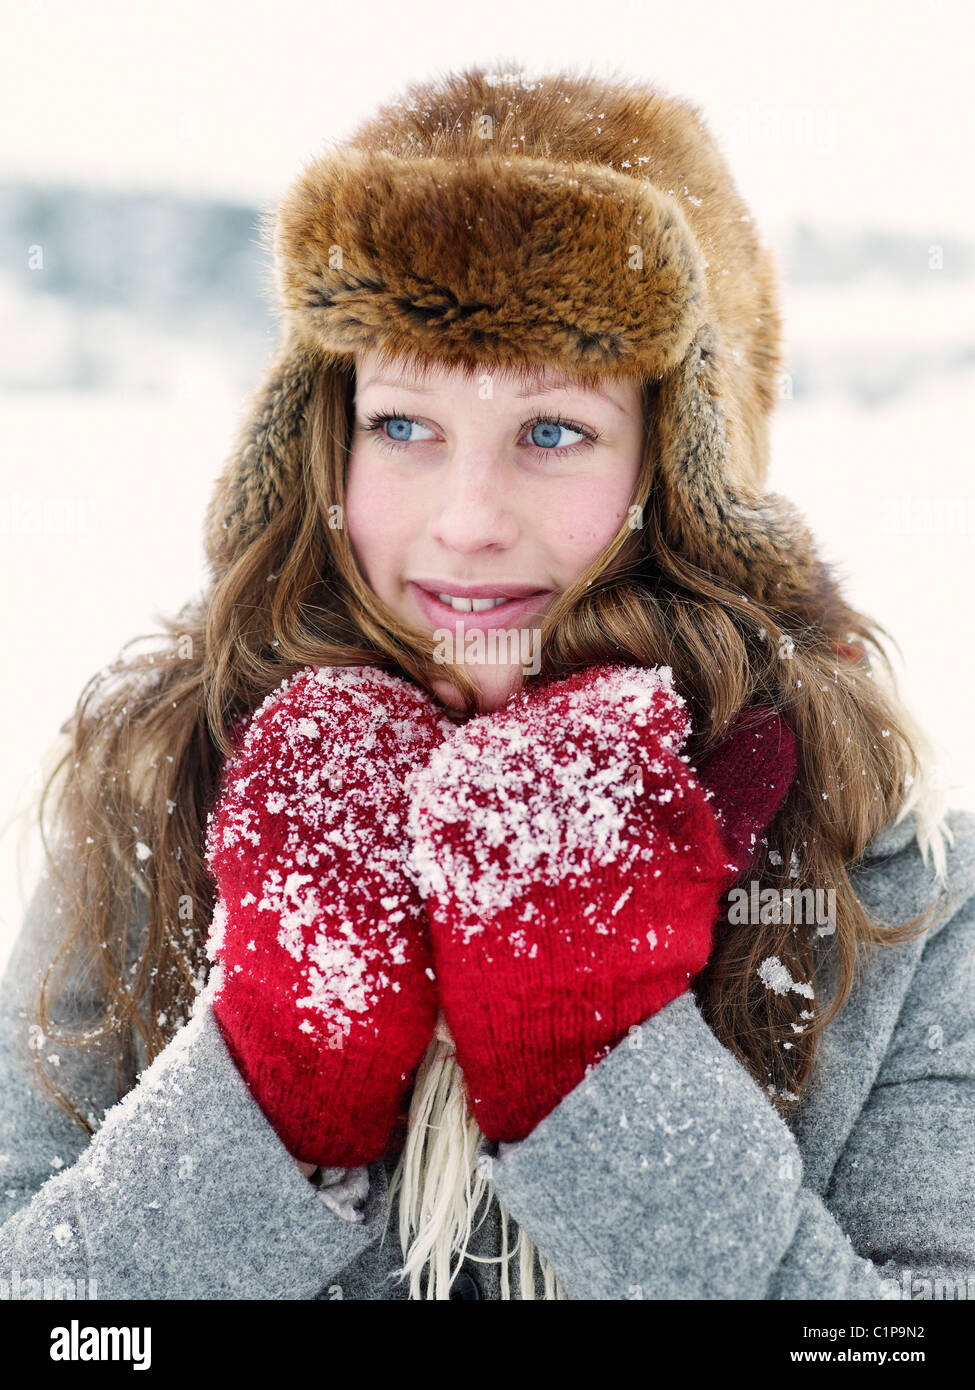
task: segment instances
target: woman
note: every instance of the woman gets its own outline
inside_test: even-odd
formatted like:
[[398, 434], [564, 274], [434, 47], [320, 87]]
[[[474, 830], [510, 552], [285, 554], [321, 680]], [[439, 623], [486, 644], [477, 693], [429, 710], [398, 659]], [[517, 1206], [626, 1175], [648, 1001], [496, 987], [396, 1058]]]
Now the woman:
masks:
[[[766, 489], [768, 416], [777, 394], [779, 320], [773, 270], [714, 143], [693, 106], [644, 88], [570, 73], [532, 78], [501, 63], [417, 85], [304, 171], [270, 224], [285, 333], [208, 509], [206, 540], [213, 585], [169, 624], [167, 645], [92, 679], [69, 726], [51, 881], [39, 888], [4, 980], [4, 1143], [14, 1157], [0, 1247], [4, 1265], [98, 1282], [100, 1297], [870, 1298], [971, 1265], [970, 1128], [973, 821], [943, 810], [926, 740], [899, 702], [877, 625], [848, 606], [795, 509]], [[832, 904], [826, 920], [793, 919], [791, 889]], [[477, 647], [502, 624], [529, 644]], [[738, 887], [763, 910], [731, 911]]]

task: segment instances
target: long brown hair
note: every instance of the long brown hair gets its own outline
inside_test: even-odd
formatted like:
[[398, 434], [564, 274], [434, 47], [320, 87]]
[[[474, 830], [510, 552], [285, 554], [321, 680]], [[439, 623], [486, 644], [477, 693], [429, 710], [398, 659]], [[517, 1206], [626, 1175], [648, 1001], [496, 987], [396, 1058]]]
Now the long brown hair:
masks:
[[[65, 750], [43, 786], [39, 810], [45, 854], [61, 895], [65, 938], [40, 987], [36, 1023], [61, 1048], [109, 1045], [117, 1054], [121, 1087], [139, 1035], [149, 1062], [184, 1023], [207, 975], [205, 944], [215, 893], [203, 861], [205, 830], [234, 720], [255, 708], [287, 676], [306, 665], [373, 664], [414, 680], [429, 691], [446, 673], [429, 640], [406, 625], [373, 594], [354, 559], [342, 512], [354, 393], [354, 367], [323, 370], [312, 392], [300, 484], [228, 568], [163, 626], [149, 652], [128, 651], [89, 680], [64, 727]], [[796, 733], [799, 775], [767, 834], [768, 849], [748, 876], [766, 889], [834, 889], [838, 986], [827, 1008], [765, 987], [758, 966], [776, 956], [798, 981], [813, 980], [813, 936], [784, 922], [745, 926], [719, 921], [715, 954], [694, 987], [703, 1012], [721, 1042], [735, 1054], [783, 1113], [796, 1104], [813, 1070], [819, 1034], [844, 1005], [867, 953], [925, 930], [936, 917], [895, 925], [871, 920], [856, 895], [846, 867], [909, 802], [920, 810], [937, 855], [941, 850], [926, 738], [900, 703], [882, 626], [848, 607], [825, 570], [818, 591], [782, 612], [684, 555], [663, 488], [655, 488], [655, 381], [645, 381], [645, 451], [630, 511], [613, 540], [546, 614], [541, 634], [541, 668], [535, 680], [601, 661], [670, 666], [693, 719], [692, 759], [715, 746], [739, 710], [756, 701], [773, 705]], [[105, 1006], [97, 1016], [69, 1026], [52, 1016], [51, 997], [60, 969], [93, 973]], [[88, 1135], [94, 1127], [79, 1098], [65, 1093], [38, 1047], [32, 1053], [43, 1084]], [[144, 896], [149, 930], [133, 972], [125, 968], [133, 889]], [[474, 686], [462, 666], [448, 668], [471, 714], [477, 709]], [[56, 802], [49, 829], [45, 823], [50, 797]]]

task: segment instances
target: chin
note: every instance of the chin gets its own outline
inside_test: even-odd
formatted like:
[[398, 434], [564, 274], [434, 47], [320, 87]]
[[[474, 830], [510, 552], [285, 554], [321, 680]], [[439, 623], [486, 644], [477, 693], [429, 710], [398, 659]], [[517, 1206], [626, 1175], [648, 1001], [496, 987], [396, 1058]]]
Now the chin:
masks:
[[499, 676], [484, 687], [478, 686], [478, 694], [479, 708], [486, 713], [500, 709], [521, 686], [523, 682], [523, 676], [520, 668], [515, 668], [506, 677]]
[[445, 680], [433, 682], [433, 692], [449, 712], [464, 713], [463, 701], [460, 693], [450, 681]]
[[[522, 684], [521, 668], [516, 668], [506, 677], [500, 676], [498, 667], [492, 668], [496, 678], [483, 683], [478, 677], [483, 668], [467, 665], [466, 670], [474, 682], [478, 714], [487, 714], [502, 708], [509, 698]], [[450, 715], [455, 713], [462, 718], [466, 717], [463, 701], [459, 691], [450, 681], [434, 682], [433, 690]]]

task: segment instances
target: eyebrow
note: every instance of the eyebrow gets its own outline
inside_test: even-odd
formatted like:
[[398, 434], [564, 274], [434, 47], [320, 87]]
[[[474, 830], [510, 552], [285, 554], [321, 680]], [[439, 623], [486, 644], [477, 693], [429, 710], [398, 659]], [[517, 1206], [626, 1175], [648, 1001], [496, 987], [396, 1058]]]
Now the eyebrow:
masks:
[[[436, 388], [422, 386], [413, 381], [388, 379], [380, 376], [370, 379], [361, 389], [376, 385], [403, 389], [422, 394], [432, 394]], [[521, 399], [546, 395], [559, 390], [572, 390], [571, 386], [563, 382], [553, 382], [553, 383], [522, 391], [516, 393], [516, 398]], [[599, 396], [621, 413], [625, 413], [624, 408], [615, 400], [599, 387], [591, 387], [591, 391]]]

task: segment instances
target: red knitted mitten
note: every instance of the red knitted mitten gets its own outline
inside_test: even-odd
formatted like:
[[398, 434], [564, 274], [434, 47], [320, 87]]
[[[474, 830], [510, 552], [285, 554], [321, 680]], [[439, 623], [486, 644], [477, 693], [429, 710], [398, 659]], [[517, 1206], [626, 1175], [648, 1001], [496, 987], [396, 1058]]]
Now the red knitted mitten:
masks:
[[[678, 753], [691, 729], [685, 704], [673, 688], [671, 668], [601, 666], [518, 693], [499, 711], [472, 719], [457, 729], [408, 780], [411, 862], [427, 904], [441, 1002], [467, 1086], [471, 1111], [487, 1138], [512, 1142], [526, 1136], [628, 1032], [683, 992], [708, 961], [721, 895], [750, 863], [756, 837], [773, 816], [795, 773], [792, 732], [772, 713], [754, 729], [755, 710], [705, 763], [699, 780]], [[717, 821], [711, 787], [723, 795], [737, 804]]]
[[229, 1049], [251, 1092], [295, 1159], [328, 1167], [355, 1167], [383, 1156], [391, 1142], [413, 1074], [433, 1033], [438, 1009], [423, 902], [407, 871], [403, 780], [453, 727], [421, 688], [376, 668], [304, 668], [271, 694], [239, 735], [239, 749], [225, 765], [220, 800], [207, 821], [207, 863], [219, 891], [207, 951], [224, 973], [212, 1006]]

